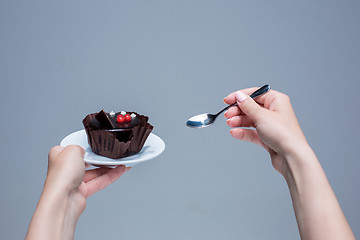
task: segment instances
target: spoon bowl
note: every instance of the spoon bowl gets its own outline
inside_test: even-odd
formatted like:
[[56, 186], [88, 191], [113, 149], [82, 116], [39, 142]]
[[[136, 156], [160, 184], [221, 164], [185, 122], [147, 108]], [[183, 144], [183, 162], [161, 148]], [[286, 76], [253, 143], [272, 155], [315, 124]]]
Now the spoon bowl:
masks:
[[[212, 114], [206, 113], [197, 115], [192, 117], [186, 122], [186, 126], [188, 127], [195, 128], [202, 128], [207, 127], [213, 124], [217, 117], [224, 111], [228, 109], [233, 106], [237, 106], [237, 102], [233, 104], [226, 107], [216, 114]], [[250, 95], [251, 98], [256, 98], [264, 94], [270, 90], [270, 86], [269, 85], [265, 85], [260, 88]]]
[[216, 116], [212, 114], [208, 114], [204, 113], [206, 114], [201, 114], [191, 117], [186, 123], [186, 124], [188, 127], [197, 128], [207, 127], [211, 125], [215, 120]]

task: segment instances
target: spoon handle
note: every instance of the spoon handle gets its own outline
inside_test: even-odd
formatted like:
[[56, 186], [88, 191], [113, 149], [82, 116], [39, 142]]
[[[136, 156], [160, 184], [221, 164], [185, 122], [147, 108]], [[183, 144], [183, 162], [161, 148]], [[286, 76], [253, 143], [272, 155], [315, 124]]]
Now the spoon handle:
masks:
[[251, 94], [250, 97], [254, 99], [264, 94], [270, 90], [270, 86], [266, 84], [266, 85], [263, 86]]
[[[266, 85], [263, 86], [258, 89], [249, 96], [254, 99], [264, 94], [270, 90], [270, 86], [266, 84]], [[237, 104], [237, 102], [235, 102], [235, 103], [228, 106], [223, 109], [218, 113], [217, 112], [216, 116], [220, 114], [224, 111], [228, 109], [233, 106], [236, 106]]]

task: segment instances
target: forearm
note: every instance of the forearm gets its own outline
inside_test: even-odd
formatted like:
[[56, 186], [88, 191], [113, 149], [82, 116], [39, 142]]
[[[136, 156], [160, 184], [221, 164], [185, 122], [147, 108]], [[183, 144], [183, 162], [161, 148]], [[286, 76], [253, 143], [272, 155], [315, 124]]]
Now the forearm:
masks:
[[71, 191], [49, 184], [47, 180], [45, 185], [38, 204], [30, 224], [29, 227], [26, 238], [27, 240], [38, 239], [73, 239], [76, 223], [79, 217], [77, 209], [72, 208], [77, 208], [73, 201], [74, 195]]
[[355, 239], [350, 227], [342, 211], [334, 193], [316, 156], [308, 145], [299, 149], [284, 157], [289, 167], [289, 172], [284, 176], [288, 184], [299, 229], [302, 239]]

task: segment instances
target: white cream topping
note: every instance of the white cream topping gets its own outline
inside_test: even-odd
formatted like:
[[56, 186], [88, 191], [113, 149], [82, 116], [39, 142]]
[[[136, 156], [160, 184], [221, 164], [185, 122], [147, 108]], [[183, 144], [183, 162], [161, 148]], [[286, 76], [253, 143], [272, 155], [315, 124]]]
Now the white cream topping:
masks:
[[130, 116], [132, 117], [130, 118], [135, 118], [136, 116], [135, 112], [134, 114], [133, 112]]
[[126, 112], [125, 111], [121, 111], [120, 114], [122, 115], [126, 115]]
[[108, 114], [112, 117], [115, 116], [115, 112], [112, 111]]

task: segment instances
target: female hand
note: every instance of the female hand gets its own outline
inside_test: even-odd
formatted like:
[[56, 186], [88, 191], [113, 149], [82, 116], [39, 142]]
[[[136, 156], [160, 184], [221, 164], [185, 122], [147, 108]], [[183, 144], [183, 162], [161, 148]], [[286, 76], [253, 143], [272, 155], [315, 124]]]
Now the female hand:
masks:
[[119, 166], [115, 168], [100, 168], [89, 170], [85, 170], [88, 165], [83, 161], [84, 151], [80, 146], [73, 145], [65, 147], [55, 146], [50, 151], [48, 159], [48, 169], [46, 181], [39, 202], [32, 219], [27, 234], [26, 239], [69, 239], [73, 238], [76, 224], [79, 217], [84, 210], [86, 205], [86, 199], [93, 194], [103, 189], [109, 185], [130, 169], [123, 166]]
[[[282, 93], [272, 90], [254, 100], [248, 96], [258, 88], [249, 88], [229, 94], [224, 100], [225, 103], [230, 104], [237, 102], [238, 106], [232, 107], [224, 114], [227, 119], [227, 124], [232, 128], [230, 132], [233, 137], [238, 139], [255, 143], [265, 148], [270, 154], [274, 168], [283, 175], [289, 170], [284, 159], [286, 155], [295, 153], [301, 149], [309, 147], [306, 140], [299, 125], [288, 96]], [[253, 127], [256, 129], [243, 129], [243, 127]]]
[[[265, 148], [270, 154], [274, 168], [282, 174], [287, 181], [292, 199], [295, 213], [300, 233], [302, 239], [355, 239], [351, 229], [342, 211], [334, 193], [316, 156], [308, 144], [302, 132], [292, 107], [288, 96], [279, 92], [272, 90], [266, 94], [253, 100], [247, 96], [256, 90], [255, 87], [232, 93], [225, 98], [224, 102], [228, 104], [238, 103], [238, 107], [232, 107], [225, 113], [225, 117], [228, 118], [227, 124], [231, 127], [231, 135], [235, 138], [255, 143]], [[256, 129], [242, 129], [252, 127]]]
[[48, 171], [46, 183], [58, 188], [63, 189], [68, 192], [77, 193], [80, 195], [77, 197], [80, 214], [85, 208], [85, 202], [88, 197], [108, 186], [116, 180], [127, 171], [131, 169], [121, 165], [115, 168], [98, 168], [90, 170], [85, 170], [89, 165], [84, 162], [83, 157], [85, 153], [83, 148], [79, 146], [74, 145], [65, 147], [56, 146], [51, 149], [49, 153], [48, 164]]

